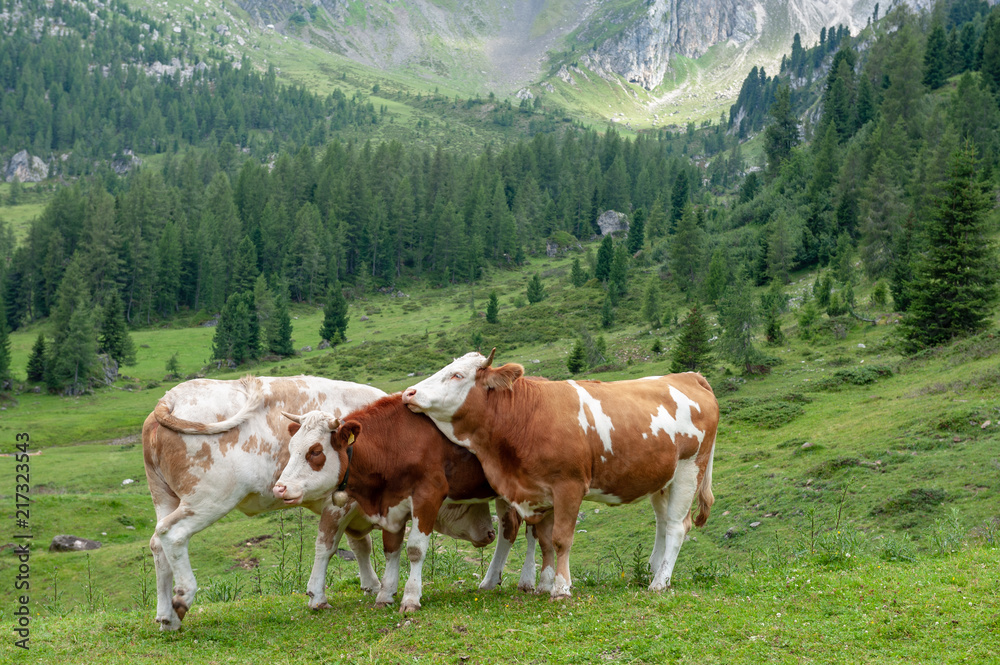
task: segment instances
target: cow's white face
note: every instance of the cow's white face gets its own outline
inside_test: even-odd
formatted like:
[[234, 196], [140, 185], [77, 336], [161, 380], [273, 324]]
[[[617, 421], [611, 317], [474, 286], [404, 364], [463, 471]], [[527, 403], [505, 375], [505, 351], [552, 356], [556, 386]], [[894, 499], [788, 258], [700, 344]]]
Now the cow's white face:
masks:
[[475, 385], [478, 370], [489, 365], [492, 360], [492, 353], [489, 359], [476, 352], [471, 352], [457, 359], [433, 375], [404, 391], [402, 401], [414, 412], [426, 414], [438, 423], [450, 423], [455, 413], [464, 403], [469, 393]]
[[450, 537], [468, 541], [477, 547], [485, 547], [494, 541], [496, 533], [494, 529], [489, 506], [487, 502], [468, 504], [445, 504], [440, 508], [434, 528], [439, 532]]
[[272, 490], [275, 497], [281, 499], [288, 505], [296, 505], [305, 502], [318, 500], [331, 493], [342, 480], [341, 452], [352, 444], [360, 427], [357, 423], [347, 423], [344, 428], [339, 427], [340, 423], [333, 415], [320, 411], [313, 411], [303, 415], [284, 414], [293, 421], [288, 428], [293, 435], [289, 443], [289, 460]]

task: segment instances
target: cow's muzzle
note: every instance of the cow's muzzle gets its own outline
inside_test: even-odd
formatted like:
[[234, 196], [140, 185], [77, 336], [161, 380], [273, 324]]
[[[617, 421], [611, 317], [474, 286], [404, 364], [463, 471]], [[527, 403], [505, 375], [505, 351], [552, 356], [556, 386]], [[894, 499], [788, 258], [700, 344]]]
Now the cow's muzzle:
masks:
[[279, 482], [271, 489], [275, 498], [280, 499], [287, 505], [296, 505], [301, 503], [302, 499], [302, 495], [294, 496], [288, 494], [288, 489], [284, 484]]

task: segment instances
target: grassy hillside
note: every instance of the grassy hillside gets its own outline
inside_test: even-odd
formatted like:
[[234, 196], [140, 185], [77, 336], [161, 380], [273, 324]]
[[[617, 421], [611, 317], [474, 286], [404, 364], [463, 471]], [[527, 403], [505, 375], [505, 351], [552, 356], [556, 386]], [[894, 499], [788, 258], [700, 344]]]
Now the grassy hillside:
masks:
[[[192, 561], [203, 590], [180, 636], [160, 636], [153, 625], [151, 562], [146, 545], [155, 520], [143, 473], [139, 425], [171, 382], [162, 382], [166, 359], [177, 351], [184, 374], [202, 369], [214, 329], [194, 325], [135, 332], [139, 361], [116, 386], [77, 399], [25, 392], [5, 404], [0, 426], [2, 452], [11, 452], [17, 431], [31, 434], [31, 494], [33, 639], [39, 653], [62, 653], [105, 662], [127, 661], [151, 653], [191, 653], [194, 661], [235, 662], [274, 656], [294, 662], [342, 656], [369, 660], [514, 659], [542, 648], [545, 661], [613, 660], [685, 662], [700, 654], [711, 662], [799, 661], [807, 650], [824, 662], [865, 661], [878, 647], [880, 662], [997, 657], [987, 632], [997, 628], [999, 584], [995, 575], [1000, 427], [998, 354], [1000, 342], [994, 331], [909, 359], [895, 352], [893, 327], [824, 320], [811, 342], [797, 338], [793, 311], [782, 319], [788, 343], [767, 351], [781, 360], [768, 377], [744, 378], [715, 360], [706, 372], [722, 404], [714, 479], [716, 502], [706, 528], [692, 532], [679, 557], [674, 592], [655, 596], [641, 590], [653, 537], [653, 515], [648, 503], [617, 508], [585, 503], [573, 551], [574, 599], [562, 605], [513, 592], [478, 594], [474, 586], [490, 555], [438, 537], [423, 612], [407, 622], [390, 610], [374, 610], [356, 589], [354, 565], [336, 559], [331, 569], [333, 613], [310, 614], [303, 595], [316, 519], [293, 511], [250, 518], [234, 514], [192, 539]], [[603, 296], [599, 285], [571, 286], [568, 257], [534, 259], [526, 272], [494, 272], [482, 284], [434, 289], [413, 285], [352, 301], [347, 345], [249, 368], [262, 375], [310, 373], [401, 390], [474, 346], [498, 346], [497, 362], [522, 362], [529, 374], [568, 379], [565, 360], [579, 330], [593, 325]], [[672, 324], [653, 332], [638, 321], [638, 295], [619, 306], [618, 326], [606, 333], [610, 360], [587, 378], [614, 379], [666, 373], [670, 354], [649, 351], [657, 337], [668, 351], [678, 330]], [[0, 552], [0, 622], [11, 620], [17, 562], [9, 546]], [[89, 555], [47, 553], [44, 547], [57, 532], [96, 538], [105, 546]], [[317, 344], [321, 312], [311, 306], [293, 311], [296, 347]], [[21, 373], [37, 328], [13, 334], [14, 369]], [[549, 298], [534, 305], [522, 305], [528, 275], [540, 272]], [[4, 489], [0, 542], [13, 542], [14, 496]], [[501, 325], [489, 325], [481, 315], [491, 288], [501, 293]], [[812, 283], [812, 275], [799, 275], [789, 289], [795, 297]], [[524, 550], [520, 542], [508, 567], [511, 580]], [[667, 311], [684, 314], [682, 303], [672, 302]]]

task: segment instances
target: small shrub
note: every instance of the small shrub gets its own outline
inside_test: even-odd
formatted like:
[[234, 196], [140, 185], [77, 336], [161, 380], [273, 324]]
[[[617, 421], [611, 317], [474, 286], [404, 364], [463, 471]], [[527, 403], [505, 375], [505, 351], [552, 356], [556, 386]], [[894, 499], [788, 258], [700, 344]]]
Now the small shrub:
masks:
[[816, 383], [817, 389], [832, 390], [847, 385], [863, 386], [872, 384], [885, 377], [892, 376], [893, 372], [891, 368], [886, 366], [871, 365], [848, 368], [836, 371], [833, 375]]
[[912, 562], [916, 560], [916, 548], [909, 533], [904, 533], [899, 535], [893, 534], [886, 537], [882, 540], [879, 556], [883, 561], [901, 561]]
[[881, 515], [894, 515], [921, 511], [926, 512], [935, 508], [947, 499], [947, 494], [944, 490], [917, 488], [908, 491], [900, 495], [888, 499], [871, 510], [872, 516]]

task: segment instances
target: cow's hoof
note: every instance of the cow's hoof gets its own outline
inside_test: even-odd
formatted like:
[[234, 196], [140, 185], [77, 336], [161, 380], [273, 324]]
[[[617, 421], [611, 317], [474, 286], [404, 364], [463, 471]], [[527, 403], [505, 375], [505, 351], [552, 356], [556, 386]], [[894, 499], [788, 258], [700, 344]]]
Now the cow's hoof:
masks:
[[172, 617], [157, 617], [156, 622], [160, 625], [159, 627], [161, 631], [175, 631], [179, 630], [181, 626], [181, 622], [179, 618], [176, 619]]
[[177, 615], [179, 620], [183, 620], [188, 610], [188, 605], [184, 601], [179, 598], [175, 597], [172, 604], [173, 608]]
[[488, 591], [496, 589], [499, 585], [496, 581], [490, 580], [484, 580], [478, 587], [478, 589], [484, 591]]
[[388, 606], [392, 604], [392, 599], [377, 598], [374, 604], [376, 608], [383, 608]]
[[654, 592], [660, 592], [668, 590], [670, 587], [669, 582], [664, 584], [658, 583], [651, 583], [648, 588], [649, 591]]
[[517, 586], [518, 591], [526, 593], [535, 593], [535, 588], [534, 583], [522, 582]]
[[560, 601], [565, 600], [571, 598], [571, 594], [568, 592], [564, 592], [566, 593], [553, 594], [549, 597], [551, 601]]
[[333, 607], [325, 600], [319, 603], [310, 603], [309, 606], [311, 610], [324, 610], [333, 609]]
[[366, 586], [362, 585], [361, 590], [364, 594], [369, 595], [377, 595], [380, 591], [380, 585], [372, 586]]
[[400, 609], [400, 613], [406, 614], [418, 611], [421, 607], [419, 601], [413, 600], [406, 600], [401, 603]]

